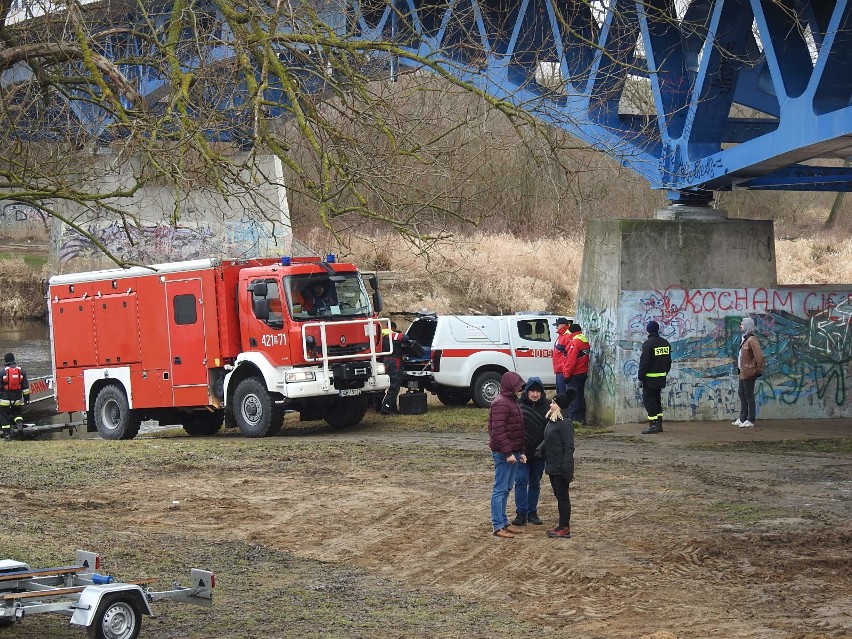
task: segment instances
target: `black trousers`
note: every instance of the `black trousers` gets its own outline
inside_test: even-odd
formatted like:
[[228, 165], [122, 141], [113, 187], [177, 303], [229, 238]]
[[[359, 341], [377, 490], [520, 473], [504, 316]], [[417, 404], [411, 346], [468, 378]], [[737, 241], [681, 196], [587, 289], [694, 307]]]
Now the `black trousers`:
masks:
[[22, 413], [22, 407], [19, 405], [11, 405], [7, 406], [0, 406], [0, 427], [4, 427], [7, 428], [23, 422]]
[[395, 358], [388, 358], [384, 360], [386, 373], [390, 376], [390, 384], [382, 403], [382, 410], [391, 411], [397, 410], [397, 401], [400, 390], [402, 373], [400, 360]]
[[647, 382], [643, 385], [642, 394], [643, 403], [649, 419], [653, 419], [658, 417], [662, 417], [662, 409], [661, 394], [662, 388], [649, 388]]
[[569, 478], [564, 475], [549, 475], [551, 486], [557, 502], [559, 519], [558, 528], [564, 528], [570, 526], [571, 506], [569, 491]]
[[749, 379], [739, 379], [739, 385], [738, 392], [741, 404], [741, 408], [739, 418], [742, 423], [747, 420], [754, 423], [756, 418], [755, 389], [756, 378]]
[[587, 373], [569, 376], [566, 384], [568, 390], [572, 389], [576, 391], [576, 395], [569, 408], [570, 420], [582, 423], [586, 423], [586, 405], [584, 391], [588, 375]]

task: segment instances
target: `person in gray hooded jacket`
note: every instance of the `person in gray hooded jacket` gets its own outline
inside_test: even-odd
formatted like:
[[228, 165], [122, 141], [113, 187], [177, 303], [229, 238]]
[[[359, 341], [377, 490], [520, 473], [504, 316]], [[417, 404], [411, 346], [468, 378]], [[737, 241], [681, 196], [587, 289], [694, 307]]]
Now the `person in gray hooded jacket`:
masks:
[[740, 416], [731, 424], [743, 428], [749, 428], [755, 425], [756, 417], [755, 386], [757, 378], [763, 373], [765, 358], [755, 333], [755, 324], [752, 318], [746, 317], [741, 320], [740, 328], [742, 332], [737, 364], [739, 381], [738, 392], [741, 404]]

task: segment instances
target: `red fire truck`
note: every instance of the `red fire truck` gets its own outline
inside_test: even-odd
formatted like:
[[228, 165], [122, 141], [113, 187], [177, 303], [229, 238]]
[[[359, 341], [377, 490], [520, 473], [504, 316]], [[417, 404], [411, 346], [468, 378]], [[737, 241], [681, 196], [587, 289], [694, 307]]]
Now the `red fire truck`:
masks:
[[167, 424], [181, 424], [187, 433], [194, 436], [215, 434], [224, 423], [238, 426], [247, 437], [270, 436], [280, 431], [286, 410], [298, 411], [302, 421], [324, 420], [336, 428], [360, 423], [372, 398], [385, 392], [390, 383], [381, 363], [381, 331], [390, 321], [376, 317], [382, 306], [375, 275], [368, 277], [372, 299], [356, 266], [327, 258], [256, 259], [241, 261], [202, 260], [53, 276], [49, 281], [50, 328], [57, 407], [60, 412], [86, 411], [87, 429], [109, 439], [132, 439], [138, 432], [141, 421], [151, 419]]

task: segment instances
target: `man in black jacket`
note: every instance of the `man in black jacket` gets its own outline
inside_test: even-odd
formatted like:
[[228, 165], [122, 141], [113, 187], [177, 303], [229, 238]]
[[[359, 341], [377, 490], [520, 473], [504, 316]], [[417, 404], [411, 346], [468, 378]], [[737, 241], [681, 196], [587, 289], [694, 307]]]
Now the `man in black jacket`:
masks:
[[643, 403], [648, 415], [648, 425], [641, 434], [653, 434], [663, 432], [661, 392], [666, 385], [667, 374], [671, 368], [671, 350], [670, 343], [659, 335], [659, 324], [652, 320], [646, 326], [648, 339], [643, 343], [638, 372], [638, 379], [642, 391]]

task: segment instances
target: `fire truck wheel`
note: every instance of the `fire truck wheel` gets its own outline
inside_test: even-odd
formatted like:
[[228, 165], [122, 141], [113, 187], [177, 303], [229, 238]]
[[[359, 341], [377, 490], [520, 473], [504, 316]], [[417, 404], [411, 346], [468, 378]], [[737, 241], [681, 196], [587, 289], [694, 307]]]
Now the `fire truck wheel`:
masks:
[[441, 386], [436, 390], [436, 394], [439, 401], [443, 404], [449, 406], [462, 406], [468, 403], [471, 398], [471, 392], [467, 389], [450, 388]]
[[329, 403], [324, 415], [324, 419], [332, 428], [346, 428], [356, 425], [362, 421], [367, 409], [367, 399], [363, 397], [341, 398]]
[[132, 597], [122, 592], [109, 595], [105, 595], [100, 602], [92, 623], [88, 628], [88, 636], [94, 639], [136, 639], [141, 629], [142, 621], [142, 614], [138, 602]]
[[138, 433], [141, 424], [141, 420], [136, 412], [131, 410], [125, 392], [116, 385], [107, 385], [99, 391], [94, 404], [94, 419], [97, 430], [102, 438], [113, 440], [124, 440], [133, 439]]
[[221, 428], [223, 421], [223, 412], [202, 412], [186, 416], [182, 422], [183, 428], [188, 435], [194, 437], [202, 437], [215, 435]]
[[242, 432], [244, 436], [253, 438], [269, 436], [280, 430], [285, 410], [282, 406], [277, 405], [270, 396], [264, 384], [257, 377], [251, 377], [240, 381], [235, 390], [233, 400], [233, 407], [236, 424]]
[[475, 378], [472, 387], [472, 393], [475, 403], [480, 407], [485, 408], [489, 408], [494, 399], [499, 395], [502, 373], [494, 371], [484, 371]]

